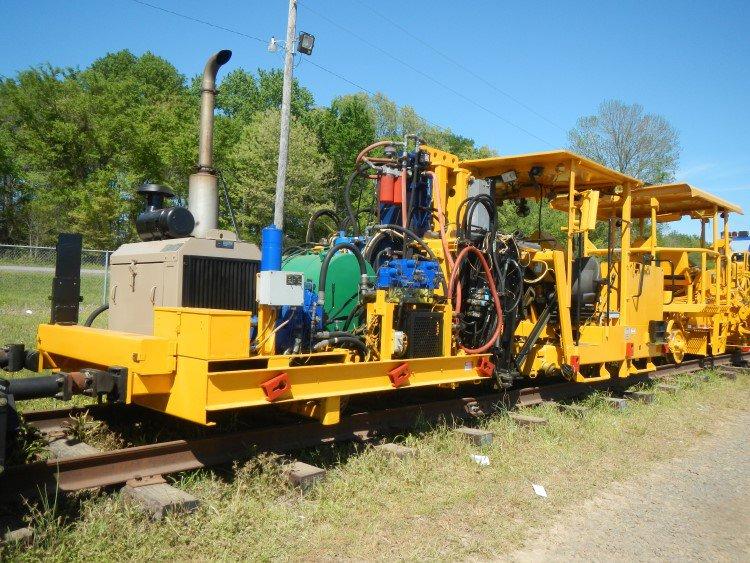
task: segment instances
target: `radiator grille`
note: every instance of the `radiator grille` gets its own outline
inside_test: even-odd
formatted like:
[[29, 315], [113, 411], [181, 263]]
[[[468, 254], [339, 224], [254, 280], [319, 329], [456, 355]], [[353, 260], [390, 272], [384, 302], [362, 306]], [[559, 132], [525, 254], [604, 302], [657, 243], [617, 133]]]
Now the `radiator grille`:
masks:
[[256, 275], [259, 269], [259, 261], [251, 260], [195, 256], [189, 255], [183, 257], [183, 272], [182, 307], [212, 308], [229, 310], [256, 311], [255, 298], [255, 287]]
[[442, 356], [442, 322], [443, 316], [441, 312], [421, 311], [418, 310], [407, 313], [405, 321], [405, 330], [407, 337], [407, 357], [414, 358], [433, 357]]

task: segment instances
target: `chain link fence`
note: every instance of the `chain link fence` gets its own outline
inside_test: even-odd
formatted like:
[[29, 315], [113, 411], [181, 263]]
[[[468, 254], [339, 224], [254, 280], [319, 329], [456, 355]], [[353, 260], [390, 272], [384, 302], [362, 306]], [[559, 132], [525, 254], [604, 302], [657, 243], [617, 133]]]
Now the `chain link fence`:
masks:
[[[11, 342], [23, 342], [30, 346], [34, 344], [37, 324], [50, 321], [50, 298], [55, 269], [55, 259], [56, 253], [53, 247], [8, 245], [0, 245], [0, 345]], [[81, 275], [81, 297], [80, 316], [81, 322], [95, 309], [101, 304], [106, 303], [109, 286], [109, 259], [112, 251], [84, 249], [82, 254]], [[106, 326], [106, 313], [98, 317], [95, 326]]]

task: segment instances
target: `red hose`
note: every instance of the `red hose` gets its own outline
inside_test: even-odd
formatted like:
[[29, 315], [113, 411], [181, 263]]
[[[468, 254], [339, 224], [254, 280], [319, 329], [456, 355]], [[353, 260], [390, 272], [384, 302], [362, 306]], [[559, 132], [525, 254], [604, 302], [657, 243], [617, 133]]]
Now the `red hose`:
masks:
[[[473, 349], [461, 345], [462, 349], [470, 354], [477, 354], [486, 352], [500, 336], [504, 327], [502, 308], [491, 271], [484, 256], [480, 250], [472, 246], [467, 246], [460, 252], [456, 258], [450, 279], [448, 291], [450, 297], [452, 298], [457, 279], [460, 266], [464, 258], [471, 252], [478, 256], [487, 278], [493, 299], [498, 320], [496, 328], [494, 333], [488, 341], [481, 347]], [[455, 313], [460, 313], [462, 301], [458, 300], [455, 309]]]
[[[441, 188], [438, 182], [437, 176], [433, 171], [428, 171], [424, 173], [432, 178], [433, 198], [435, 199], [438, 215], [439, 232], [447, 266], [446, 270], [452, 273], [454, 269], [454, 261], [451, 254], [448, 243], [447, 238], [445, 222], [445, 210], [442, 201]], [[456, 289], [456, 298], [460, 303], [462, 295], [461, 292], [462, 291], [460, 282]]]

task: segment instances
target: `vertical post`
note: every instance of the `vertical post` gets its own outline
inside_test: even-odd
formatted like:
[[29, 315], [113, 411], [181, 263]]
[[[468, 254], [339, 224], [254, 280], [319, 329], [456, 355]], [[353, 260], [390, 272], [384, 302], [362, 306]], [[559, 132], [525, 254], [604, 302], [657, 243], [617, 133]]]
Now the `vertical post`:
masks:
[[705, 251], [706, 247], [706, 219], [702, 217], [701, 220], [701, 248], [703, 249], [701, 253], [701, 272], [700, 303], [705, 305], [706, 299], [705, 300], [706, 293], [706, 255]]
[[655, 198], [651, 198], [650, 201], [651, 212], [650, 215], [651, 223], [650, 227], [651, 249], [651, 253], [655, 259], [656, 258], [657, 234], [657, 212], [659, 205], [659, 201]]
[[109, 265], [110, 251], [106, 250], [105, 251], [104, 274], [103, 295], [102, 300], [102, 304], [107, 304], [108, 300], [109, 273]]
[[569, 206], [568, 211], [567, 237], [566, 276], [566, 293], [570, 296], [572, 289], [572, 275], [573, 253], [573, 241], [576, 209], [575, 204], [575, 176], [574, 161], [570, 162], [570, 169], [568, 202]]
[[719, 246], [718, 209], [714, 209], [712, 224], [713, 230], [713, 237], [712, 248], [715, 253], [715, 267], [714, 265], [715, 276], [714, 281], [715, 303], [719, 306], [721, 299], [720, 279], [721, 269], [721, 255], [718, 254]]
[[725, 302], [727, 306], [730, 304], [730, 286], [731, 254], [731, 250], [729, 236], [729, 228], [728, 224], [729, 220], [729, 211], [725, 211], [722, 213], [723, 223], [723, 238], [724, 244], [725, 272]]
[[297, 7], [297, 0], [289, 0], [287, 31], [285, 47], [285, 57], [280, 128], [279, 154], [275, 197], [274, 218], [274, 226], [279, 229], [283, 229], [284, 213], [284, 197], [288, 157], [288, 152], [293, 72]]
[[622, 222], [621, 229], [621, 252], [618, 276], [619, 301], [620, 315], [620, 326], [626, 327], [628, 323], [628, 304], [630, 299], [629, 292], [629, 277], [630, 273], [629, 268], [631, 245], [631, 229], [632, 223], [631, 216], [632, 192], [632, 187], [629, 183], [624, 186], [622, 197], [622, 201], [621, 218]]

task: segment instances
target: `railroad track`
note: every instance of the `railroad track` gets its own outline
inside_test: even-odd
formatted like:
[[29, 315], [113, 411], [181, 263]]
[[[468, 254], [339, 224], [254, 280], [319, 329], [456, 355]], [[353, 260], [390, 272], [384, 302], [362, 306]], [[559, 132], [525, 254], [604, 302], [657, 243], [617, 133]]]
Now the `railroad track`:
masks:
[[[699, 371], [710, 366], [705, 359], [696, 359], [674, 365], [660, 366], [656, 371], [622, 380], [612, 380], [590, 384], [560, 383], [469, 397], [435, 401], [354, 414], [344, 418], [338, 425], [324, 426], [316, 422], [294, 423], [194, 439], [169, 441], [69, 458], [9, 467], [0, 478], [0, 502], [7, 502], [17, 498], [20, 493], [38, 490], [42, 487], [57, 487], [65, 492], [120, 484], [127, 481], [217, 465], [248, 457], [257, 451], [288, 452], [335, 442], [372, 440], [381, 435], [411, 429], [420, 421], [434, 422], [443, 419], [465, 419], [512, 408], [535, 405], [547, 401], [569, 400], [602, 389], [623, 391], [636, 383]], [[25, 413], [24, 417], [29, 424], [44, 432], [62, 427], [71, 416], [88, 412], [95, 417], [106, 412], [107, 406], [93, 406]], [[729, 355], [713, 357], [711, 365], [718, 367], [732, 363]]]

